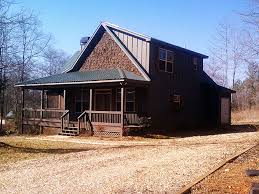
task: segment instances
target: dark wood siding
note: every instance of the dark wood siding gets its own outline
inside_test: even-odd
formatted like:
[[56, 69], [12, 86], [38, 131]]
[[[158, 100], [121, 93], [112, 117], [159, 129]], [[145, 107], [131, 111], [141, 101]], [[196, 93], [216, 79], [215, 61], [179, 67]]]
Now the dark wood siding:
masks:
[[[194, 70], [193, 62], [192, 58], [195, 56], [186, 53], [180, 52], [169, 47], [162, 46], [156, 43], [151, 43], [150, 48], [150, 76], [152, 81], [149, 93], [150, 97], [149, 107], [149, 111], [152, 116], [153, 127], [165, 130], [172, 130], [176, 128], [195, 127], [199, 126], [201, 108], [200, 105], [200, 73], [202, 70], [202, 59], [198, 57], [198, 70]], [[175, 52], [175, 57], [173, 69], [173, 73], [168, 73], [159, 71], [158, 63], [159, 61], [159, 48], [163, 48]], [[173, 94], [181, 95], [182, 105], [181, 109], [178, 111], [174, 111], [172, 102], [169, 101], [170, 94], [175, 95]]]

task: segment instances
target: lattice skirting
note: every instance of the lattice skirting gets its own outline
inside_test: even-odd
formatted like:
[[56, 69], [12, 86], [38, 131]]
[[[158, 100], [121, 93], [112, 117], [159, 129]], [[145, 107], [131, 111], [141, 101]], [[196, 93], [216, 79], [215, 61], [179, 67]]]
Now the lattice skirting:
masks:
[[120, 137], [121, 135], [121, 133], [120, 132], [110, 131], [94, 131], [94, 136], [100, 136], [115, 137]]

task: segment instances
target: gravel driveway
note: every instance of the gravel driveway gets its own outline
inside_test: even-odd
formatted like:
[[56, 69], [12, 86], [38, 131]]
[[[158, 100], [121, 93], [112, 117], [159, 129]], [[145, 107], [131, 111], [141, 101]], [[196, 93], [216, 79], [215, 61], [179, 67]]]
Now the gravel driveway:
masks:
[[[204, 174], [227, 157], [233, 155], [237, 152], [247, 148], [256, 143], [259, 138], [258, 131], [251, 133], [243, 133], [219, 135], [199, 137], [193, 137], [178, 139], [158, 140], [136, 141], [109, 141], [105, 140], [91, 139], [59, 138], [58, 141], [76, 141], [87, 144], [98, 144], [98, 149], [81, 152], [57, 155], [51, 155], [45, 158], [21, 161], [10, 165], [0, 166], [0, 193], [137, 193], [174, 193], [194, 179]], [[47, 139], [58, 140], [49, 136]], [[111, 144], [111, 147], [107, 146], [107, 142]]]

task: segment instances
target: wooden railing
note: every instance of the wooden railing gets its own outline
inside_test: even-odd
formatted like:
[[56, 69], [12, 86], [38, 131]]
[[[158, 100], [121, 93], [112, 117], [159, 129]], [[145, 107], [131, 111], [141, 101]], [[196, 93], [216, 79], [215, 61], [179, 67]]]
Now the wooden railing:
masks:
[[36, 119], [34, 120], [41, 119], [45, 119], [60, 120], [60, 118], [62, 115], [66, 110], [47, 109], [36, 109], [28, 108], [24, 108], [23, 111], [23, 117], [27, 119]]
[[105, 123], [114, 124], [120, 124], [121, 122], [121, 112], [117, 111], [85, 111], [90, 114], [91, 114], [91, 122]]
[[88, 128], [87, 123], [89, 120], [88, 114], [87, 111], [85, 111], [81, 113], [80, 116], [78, 116], [77, 120], [78, 118], [78, 134], [82, 128], [86, 129], [87, 130]]
[[138, 125], [139, 123], [139, 116], [135, 113], [124, 113], [124, 124], [127, 125]]
[[67, 110], [61, 115], [60, 119], [61, 117], [61, 128], [62, 130], [67, 127], [69, 127], [69, 110]]

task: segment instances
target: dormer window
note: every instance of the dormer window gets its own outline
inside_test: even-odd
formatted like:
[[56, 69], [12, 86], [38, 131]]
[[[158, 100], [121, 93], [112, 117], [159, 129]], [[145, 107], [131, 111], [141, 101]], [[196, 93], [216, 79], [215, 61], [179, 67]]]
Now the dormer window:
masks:
[[193, 57], [193, 60], [194, 70], [198, 70], [198, 58], [197, 57]]
[[160, 71], [172, 73], [173, 71], [174, 54], [174, 52], [168, 50], [162, 49], [160, 47], [159, 52], [159, 69]]

